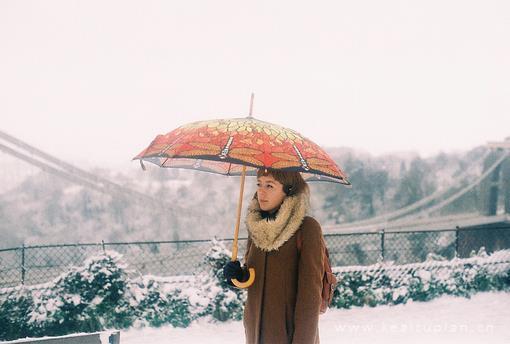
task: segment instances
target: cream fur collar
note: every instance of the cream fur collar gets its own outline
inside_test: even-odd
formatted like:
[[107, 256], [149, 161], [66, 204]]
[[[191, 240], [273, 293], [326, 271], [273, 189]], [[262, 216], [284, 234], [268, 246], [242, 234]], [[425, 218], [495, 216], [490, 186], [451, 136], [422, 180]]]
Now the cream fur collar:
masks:
[[276, 250], [286, 242], [299, 228], [309, 208], [309, 198], [308, 193], [302, 193], [292, 197], [286, 197], [283, 202], [274, 220], [267, 220], [261, 216], [259, 204], [256, 198], [251, 200], [246, 218], [246, 225], [253, 242], [259, 248], [264, 251]]

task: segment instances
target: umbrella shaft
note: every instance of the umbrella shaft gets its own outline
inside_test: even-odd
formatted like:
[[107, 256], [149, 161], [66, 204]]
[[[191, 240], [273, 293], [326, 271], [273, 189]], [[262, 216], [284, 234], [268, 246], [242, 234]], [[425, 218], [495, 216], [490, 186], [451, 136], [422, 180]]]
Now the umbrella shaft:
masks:
[[238, 237], [240, 222], [241, 213], [243, 197], [245, 180], [246, 170], [246, 166], [243, 165], [240, 184], [240, 191], [238, 203], [237, 214], [236, 225], [235, 229], [234, 236], [232, 251], [232, 259], [230, 260], [234, 261], [237, 260], [238, 246]]

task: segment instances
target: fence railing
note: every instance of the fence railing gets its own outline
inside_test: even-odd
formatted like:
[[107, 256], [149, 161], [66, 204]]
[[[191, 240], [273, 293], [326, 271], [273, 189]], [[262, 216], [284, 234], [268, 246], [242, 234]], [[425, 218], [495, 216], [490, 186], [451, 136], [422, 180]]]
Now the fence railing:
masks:
[[[74, 244], [25, 246], [0, 250], [0, 288], [21, 285], [30, 285], [48, 282], [73, 266], [78, 266], [89, 256], [105, 250], [113, 250], [122, 254], [132, 274], [141, 275], [151, 274], [162, 276], [190, 275], [200, 269], [200, 264], [211, 244], [210, 240], [191, 240], [187, 241], [166, 241]], [[337, 234], [324, 234], [333, 266], [369, 265], [384, 261], [392, 261], [396, 264], [405, 264], [425, 261], [430, 254], [438, 255], [447, 259], [468, 257], [472, 251], [478, 251], [483, 245], [488, 253], [503, 249], [510, 248], [510, 225], [488, 228], [461, 228], [427, 231], [384, 231], [365, 233]], [[245, 252], [246, 238], [239, 238], [239, 256]], [[232, 239], [224, 239], [228, 248]]]

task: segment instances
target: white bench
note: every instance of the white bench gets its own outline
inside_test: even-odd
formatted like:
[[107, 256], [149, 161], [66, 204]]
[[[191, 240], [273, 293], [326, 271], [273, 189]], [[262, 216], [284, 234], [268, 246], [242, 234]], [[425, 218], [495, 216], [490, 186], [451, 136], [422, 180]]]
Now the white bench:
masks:
[[2, 342], [2, 344], [16, 344], [21, 343], [28, 344], [120, 344], [120, 331], [103, 331], [105, 332], [87, 333], [73, 334], [64, 336], [52, 337], [32, 338], [20, 339], [12, 341]]

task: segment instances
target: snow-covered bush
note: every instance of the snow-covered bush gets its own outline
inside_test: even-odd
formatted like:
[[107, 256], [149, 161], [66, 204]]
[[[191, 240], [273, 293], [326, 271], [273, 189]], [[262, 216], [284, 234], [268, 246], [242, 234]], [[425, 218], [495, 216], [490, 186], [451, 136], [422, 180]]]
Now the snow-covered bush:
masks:
[[189, 288], [193, 289], [193, 285], [189, 284], [167, 283], [162, 279], [152, 276], [145, 276], [133, 281], [128, 288], [127, 297], [130, 308], [135, 311], [131, 314], [136, 318], [135, 325], [139, 327], [149, 325], [147, 326], [158, 327], [166, 324], [170, 324], [175, 327], [187, 327], [194, 318], [192, 313], [189, 296], [183, 291]]
[[11, 340], [30, 335], [32, 332], [29, 323], [30, 314], [34, 306], [34, 304], [30, 293], [23, 292], [18, 288], [17, 290], [10, 293], [3, 297], [0, 301], [0, 340]]
[[33, 288], [27, 287], [15, 288], [0, 300], [0, 318], [6, 318], [0, 331], [0, 339], [13, 339], [21, 336], [60, 335], [78, 331], [91, 332], [111, 327], [123, 328], [131, 326], [132, 318], [127, 314], [119, 311], [125, 303], [124, 293], [128, 284], [128, 277], [119, 254], [112, 251], [107, 252], [91, 257], [84, 262], [83, 266], [74, 268], [56, 278], [53, 282]]
[[89, 332], [97, 331], [114, 326], [120, 328], [130, 327], [133, 319], [125, 312], [119, 312], [125, 302], [124, 295], [129, 281], [121, 255], [113, 251], [107, 251], [101, 254], [91, 257], [84, 262], [83, 266], [74, 268], [55, 279], [51, 288], [33, 291], [34, 308], [29, 320], [33, 328], [47, 335], [59, 335], [78, 330]]
[[409, 300], [418, 301], [426, 301], [445, 294], [468, 297], [476, 292], [494, 290], [510, 290], [510, 250], [498, 251], [489, 256], [482, 247], [479, 252], [468, 258], [447, 261], [436, 256], [430, 256], [425, 262], [421, 263], [402, 265], [394, 265], [390, 262], [379, 263], [369, 266], [361, 266], [339, 267], [333, 269], [339, 282], [335, 291], [333, 301], [333, 306], [339, 308], [348, 308], [355, 306], [405, 303]]
[[242, 319], [244, 303], [246, 299], [246, 294], [244, 291], [229, 285], [223, 276], [223, 267], [230, 261], [231, 253], [220, 241], [213, 239], [210, 248], [205, 256], [203, 265], [206, 267], [203, 272], [197, 276], [197, 282], [200, 287], [201, 296], [210, 301], [203, 314], [210, 314], [215, 319], [221, 321]]
[[244, 291], [228, 286], [223, 277], [222, 267], [229, 261], [230, 253], [220, 241], [213, 240], [210, 248], [203, 261], [203, 269], [194, 276], [171, 277], [142, 276], [129, 279], [128, 272], [120, 254], [112, 251], [107, 251], [86, 260], [82, 266], [74, 268], [47, 284], [33, 287], [20, 287], [11, 289], [0, 296], [0, 340], [7, 340], [25, 337], [61, 335], [76, 332], [91, 332], [114, 328], [118, 329], [133, 326], [158, 326], [169, 324], [175, 327], [186, 327], [194, 320], [201, 317], [211, 317], [214, 321], [241, 320], [246, 295]]

